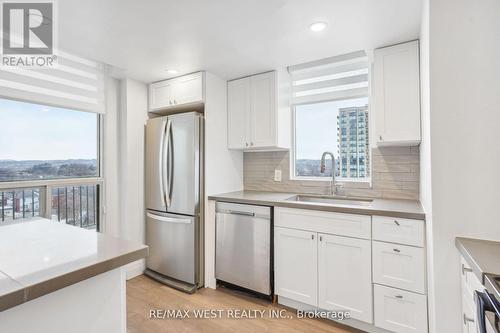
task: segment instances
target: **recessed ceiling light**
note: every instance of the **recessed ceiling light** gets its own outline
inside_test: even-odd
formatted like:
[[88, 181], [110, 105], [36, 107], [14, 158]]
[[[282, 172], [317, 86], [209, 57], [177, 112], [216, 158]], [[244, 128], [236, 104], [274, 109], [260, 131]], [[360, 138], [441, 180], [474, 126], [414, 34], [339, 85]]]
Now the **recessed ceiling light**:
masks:
[[327, 27], [327, 23], [325, 22], [316, 22], [312, 24], [311, 23], [310, 28], [309, 26], [310, 30], [314, 32], [318, 32], [322, 31]]
[[168, 74], [176, 74], [179, 72], [177, 70], [173, 69], [168, 69], [166, 70]]

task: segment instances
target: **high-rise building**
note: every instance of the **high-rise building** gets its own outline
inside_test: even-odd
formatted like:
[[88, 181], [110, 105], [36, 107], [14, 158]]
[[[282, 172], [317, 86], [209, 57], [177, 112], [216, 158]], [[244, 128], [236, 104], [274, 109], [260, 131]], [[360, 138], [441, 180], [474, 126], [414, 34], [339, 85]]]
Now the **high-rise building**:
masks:
[[368, 113], [368, 105], [360, 107], [356, 107], [340, 108], [337, 116], [338, 148], [339, 163], [337, 171], [337, 176], [348, 178], [365, 178], [370, 176], [370, 163]]

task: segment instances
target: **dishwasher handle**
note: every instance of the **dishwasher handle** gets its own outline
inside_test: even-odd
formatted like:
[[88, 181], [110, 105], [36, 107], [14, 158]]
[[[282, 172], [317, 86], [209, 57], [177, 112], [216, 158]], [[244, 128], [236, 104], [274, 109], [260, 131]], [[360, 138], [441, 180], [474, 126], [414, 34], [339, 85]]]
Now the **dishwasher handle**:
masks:
[[223, 213], [228, 214], [235, 215], [239, 215], [246, 216], [255, 217], [255, 213], [253, 212], [240, 211], [234, 210], [224, 210]]

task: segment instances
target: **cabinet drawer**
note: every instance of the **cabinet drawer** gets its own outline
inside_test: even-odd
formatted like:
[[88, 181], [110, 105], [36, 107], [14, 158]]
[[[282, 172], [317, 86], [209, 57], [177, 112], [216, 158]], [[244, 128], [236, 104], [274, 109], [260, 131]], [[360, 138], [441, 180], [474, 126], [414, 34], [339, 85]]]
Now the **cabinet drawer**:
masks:
[[288, 228], [307, 230], [323, 233], [367, 239], [371, 239], [371, 216], [318, 211], [278, 207], [275, 210], [275, 225]]
[[424, 222], [423, 220], [418, 220], [398, 218], [379, 216], [373, 216], [373, 239], [377, 240], [422, 247], [424, 246], [425, 233]]
[[461, 278], [463, 293], [464, 297], [468, 297], [469, 301], [475, 304], [474, 297], [474, 291], [477, 290], [483, 291], [484, 287], [480, 281], [470, 267], [470, 266], [462, 256], [461, 258]]
[[423, 249], [409, 246], [373, 241], [372, 245], [373, 257], [373, 276], [374, 282], [390, 286], [424, 294], [425, 292], [425, 257]]
[[427, 315], [427, 303], [426, 296], [379, 285], [374, 284], [374, 304], [375, 326], [398, 333], [424, 333], [428, 332]]
[[477, 333], [476, 324], [477, 317], [476, 315], [477, 313], [475, 304], [463, 291], [462, 296], [462, 308], [463, 330], [464, 333]]

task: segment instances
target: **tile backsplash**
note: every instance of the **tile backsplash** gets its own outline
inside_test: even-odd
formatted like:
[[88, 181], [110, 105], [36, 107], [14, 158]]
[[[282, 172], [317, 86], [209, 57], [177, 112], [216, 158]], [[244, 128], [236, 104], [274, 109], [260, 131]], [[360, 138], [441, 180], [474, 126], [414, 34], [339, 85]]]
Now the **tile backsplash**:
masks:
[[[367, 183], [348, 183], [340, 190], [341, 194], [360, 197], [395, 199], [409, 199], [418, 200], [419, 196], [419, 147], [385, 147], [372, 149], [372, 182], [371, 186]], [[278, 151], [276, 152], [244, 152], [244, 190], [252, 190], [317, 194], [330, 194], [330, 181], [302, 180], [290, 180], [290, 151]], [[282, 182], [274, 181], [274, 169], [280, 169], [282, 173]]]

